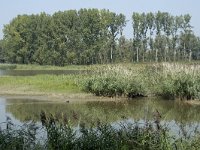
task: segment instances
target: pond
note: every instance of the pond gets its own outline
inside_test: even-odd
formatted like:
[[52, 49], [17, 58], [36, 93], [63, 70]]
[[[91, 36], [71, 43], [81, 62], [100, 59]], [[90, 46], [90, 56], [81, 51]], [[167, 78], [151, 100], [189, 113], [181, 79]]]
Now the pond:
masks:
[[0, 76], [31, 76], [43, 74], [55, 75], [70, 74], [77, 74], [89, 72], [85, 70], [1, 70], [0, 68]]
[[65, 114], [70, 121], [76, 127], [80, 122], [84, 122], [85, 124], [89, 125], [99, 120], [109, 123], [118, 123], [125, 120], [137, 121], [144, 124], [146, 120], [153, 121], [154, 117], [155, 110], [159, 112], [161, 116], [161, 122], [166, 125], [171, 129], [177, 132], [181, 124], [187, 125], [188, 129], [186, 130], [193, 130], [199, 125], [200, 121], [200, 106], [196, 105], [191, 105], [186, 103], [175, 101], [168, 100], [164, 100], [153, 98], [149, 99], [145, 98], [141, 98], [136, 100], [128, 100], [106, 101], [87, 101], [82, 100], [74, 102], [56, 102], [40, 100], [26, 99], [7, 99], [2, 97], [0, 100], [0, 121], [1, 123], [6, 121], [6, 116], [10, 117], [13, 123], [19, 125], [23, 124], [25, 122], [33, 120], [40, 123], [40, 113], [43, 109], [47, 114], [52, 114], [58, 117], [58, 118], [64, 114]]

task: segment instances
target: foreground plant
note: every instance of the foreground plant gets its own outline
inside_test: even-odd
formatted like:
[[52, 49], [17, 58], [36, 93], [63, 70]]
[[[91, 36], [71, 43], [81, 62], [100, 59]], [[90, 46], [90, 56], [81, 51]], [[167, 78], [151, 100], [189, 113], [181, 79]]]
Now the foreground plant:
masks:
[[67, 119], [66, 116], [63, 116], [63, 120], [61, 122], [57, 122], [58, 118], [52, 116], [48, 117], [46, 115], [43, 111], [41, 117], [43, 124], [47, 131], [48, 138], [46, 144], [49, 149], [86, 149], [84, 150], [91, 149], [109, 149], [118, 150], [125, 149], [157, 150], [170, 150], [179, 149], [183, 150], [190, 149], [199, 149], [200, 147], [198, 144], [200, 140], [198, 132], [195, 132], [194, 136], [174, 138], [170, 133], [168, 129], [160, 124], [159, 115], [155, 116], [154, 122], [150, 122], [148, 121], [143, 124], [135, 123], [129, 123], [124, 120], [124, 122], [117, 125], [113, 125], [104, 123], [99, 120], [95, 123], [88, 127], [82, 122], [79, 127], [75, 129], [70, 125], [70, 120]]
[[[200, 136], [198, 131], [194, 132], [193, 136], [185, 136], [175, 137], [171, 135], [169, 130], [164, 126], [160, 125], [159, 114], [154, 117], [155, 121], [147, 121], [142, 124], [138, 122], [132, 123], [128, 122], [125, 120], [121, 123], [113, 125], [104, 123], [99, 120], [88, 127], [83, 122], [76, 128], [72, 126], [66, 114], [62, 114], [62, 116], [58, 116], [48, 115], [47, 116], [45, 112], [41, 112], [41, 121], [47, 135], [46, 139], [42, 139], [40, 143], [36, 137], [36, 131], [41, 131], [41, 128], [35, 128], [35, 125], [33, 124], [28, 128], [23, 126], [20, 128], [15, 128], [11, 121], [7, 122], [7, 128], [0, 130], [0, 149], [6, 150], [9, 149], [18, 149], [29, 150], [33, 149], [62, 150], [81, 150], [96, 149], [103, 150], [107, 149], [120, 150], [122, 149], [127, 150], [131, 149], [152, 150], [194, 150], [200, 149], [199, 143], [200, 141]], [[74, 117], [76, 117], [74, 113]]]
[[19, 127], [15, 126], [11, 121], [9, 117], [7, 117], [7, 121], [4, 123], [6, 126], [6, 128], [0, 130], [0, 149], [5, 150], [16, 150], [21, 149], [25, 150], [32, 149], [42, 149], [42, 144], [41, 146], [36, 136], [38, 128], [35, 123], [30, 123], [22, 125], [24, 126]]

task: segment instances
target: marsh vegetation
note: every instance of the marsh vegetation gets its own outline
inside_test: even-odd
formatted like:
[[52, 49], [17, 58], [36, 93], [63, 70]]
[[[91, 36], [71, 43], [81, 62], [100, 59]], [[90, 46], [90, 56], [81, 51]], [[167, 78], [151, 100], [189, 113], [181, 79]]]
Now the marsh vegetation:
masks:
[[137, 67], [133, 67], [132, 65], [123, 66], [125, 65], [112, 65], [103, 67], [96, 70], [94, 74], [91, 75], [82, 82], [82, 86], [85, 91], [93, 93], [98, 96], [108, 96], [112, 97], [117, 96], [124, 96], [130, 98], [141, 96], [162, 96], [163, 98], [174, 99], [178, 98], [182, 100], [183, 99], [189, 100], [194, 99], [200, 99], [200, 77], [199, 73], [200, 67], [199, 65], [193, 65], [174, 63], [158, 63], [160, 64], [142, 65]]
[[[199, 133], [195, 130], [193, 135], [187, 136], [187, 133], [179, 137], [175, 137], [171, 135], [167, 127], [163, 126], [159, 123], [159, 118], [155, 118], [154, 122], [146, 122], [142, 124], [138, 123], [120, 123], [118, 128], [109, 124], [103, 123], [100, 121], [98, 121], [89, 126], [91, 127], [86, 127], [84, 123], [81, 123], [77, 129], [73, 128], [67, 115], [57, 118], [52, 115], [48, 115], [42, 111], [40, 115], [43, 129], [46, 133], [47, 137], [41, 141], [36, 138], [36, 134], [40, 129], [33, 123], [26, 124], [17, 130], [8, 117], [6, 124], [6, 129], [0, 130], [0, 149], [26, 149], [24, 150], [32, 149], [71, 149], [126, 149], [146, 149], [153, 150], [157, 149], [168, 150], [172, 150], [176, 149], [187, 150], [187, 149], [196, 150], [200, 148], [199, 145], [200, 140]], [[184, 125], [180, 128], [184, 129]], [[181, 133], [185, 130], [180, 130]]]
[[[144, 102], [132, 110], [132, 106], [126, 101], [141, 97], [159, 97], [169, 100], [200, 100], [200, 67], [199, 63], [192, 65], [192, 61], [199, 60], [200, 38], [194, 34], [192, 24], [190, 22], [192, 17], [188, 14], [178, 16], [174, 16], [167, 12], [162, 12], [132, 13], [132, 25], [133, 35], [132, 39], [126, 39], [123, 34], [123, 30], [127, 22], [126, 16], [120, 12], [119, 14], [103, 9], [81, 9], [77, 10], [58, 11], [51, 15], [44, 13], [28, 15], [19, 15], [4, 26], [4, 37], [0, 42], [0, 62], [6, 64], [0, 64], [0, 95], [44, 96], [53, 98], [56, 102], [60, 98], [66, 102], [56, 106], [32, 104], [30, 105], [15, 105], [14, 109], [11, 105], [6, 107], [6, 110], [13, 113], [16, 118], [23, 121], [41, 121], [42, 125], [38, 127], [36, 122], [18, 127], [16, 127], [9, 118], [3, 123], [5, 128], [0, 130], [0, 149], [151, 149], [170, 149], [175, 150], [179, 149], [183, 150], [188, 149], [200, 149], [198, 144], [200, 141], [199, 132], [199, 128], [194, 128], [193, 134], [185, 132], [187, 127], [182, 121], [186, 118], [196, 118], [190, 122], [199, 124], [198, 108], [188, 109], [185, 104], [179, 105], [174, 104], [173, 106], [177, 111], [172, 110], [167, 116], [177, 116], [181, 113], [190, 117], [176, 119], [180, 122], [179, 132], [183, 133], [179, 136], [174, 137], [169, 130], [160, 121], [158, 109], [166, 112], [166, 108], [158, 104], [154, 111], [158, 114], [150, 119], [146, 116], [141, 125], [137, 120], [142, 118], [140, 112], [146, 103], [139, 99], [137, 101]], [[97, 108], [93, 109], [92, 104], [88, 103], [77, 107], [77, 105], [67, 105], [72, 102], [67, 98], [77, 95], [84, 101], [83, 95], [87, 93], [100, 97], [112, 97], [106, 100], [113, 101], [114, 110], [107, 109], [102, 108], [102, 105], [110, 106], [108, 103], [96, 103]], [[68, 70], [90, 70], [80, 74], [67, 74], [63, 73], [46, 75], [43, 73], [51, 70], [57, 71]], [[36, 74], [22, 76], [22, 74], [15, 74], [15, 77], [10, 74], [1, 75], [1, 70], [8, 71], [28, 72], [30, 70], [35, 70]], [[41, 141], [37, 138], [37, 132], [44, 130], [46, 134], [45, 140]], [[124, 104], [117, 107], [116, 101], [122, 97]], [[133, 118], [133, 122], [127, 124], [125, 120]], [[147, 115], [150, 111], [146, 105], [144, 110]], [[123, 121], [123, 124], [116, 125], [115, 121]], [[115, 114], [108, 117], [105, 113], [110, 113]], [[35, 116], [32, 118], [27, 114], [28, 112]], [[40, 115], [40, 120], [38, 118], [40, 110], [43, 110]], [[56, 112], [58, 106], [62, 110]], [[154, 100], [152, 105], [157, 105]], [[181, 60], [188, 63], [180, 63]], [[89, 106], [90, 110], [86, 110]], [[46, 111], [50, 111], [49, 115]], [[93, 115], [89, 115], [92, 111]]]

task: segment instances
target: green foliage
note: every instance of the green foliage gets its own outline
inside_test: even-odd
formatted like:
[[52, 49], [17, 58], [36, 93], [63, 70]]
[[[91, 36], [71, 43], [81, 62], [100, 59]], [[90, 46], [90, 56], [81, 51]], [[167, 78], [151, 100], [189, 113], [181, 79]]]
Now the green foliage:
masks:
[[10, 118], [7, 118], [6, 124], [6, 129], [1, 129], [0, 132], [0, 149], [8, 150], [15, 149], [26, 149], [24, 150], [33, 149], [38, 149], [36, 150], [42, 149], [42, 145], [40, 144], [38, 139], [36, 139], [36, 132], [38, 129], [38, 127], [33, 123], [25, 124], [18, 129], [16, 129], [16, 126], [11, 122]]
[[4, 39], [0, 43], [0, 53], [5, 52], [3, 59], [7, 62], [11, 63], [28, 64], [53, 65], [59, 66], [63, 66], [67, 64], [92, 64], [109, 62], [109, 56], [106, 55], [110, 52], [110, 48], [111, 46], [114, 54], [116, 42], [116, 38], [123, 29], [125, 25], [125, 16], [122, 14], [118, 14], [108, 11], [110, 10], [86, 9], [81, 9], [79, 10], [71, 10], [60, 12], [62, 11], [57, 12], [52, 15], [49, 15], [44, 12], [36, 15], [19, 15], [11, 21], [11, 23], [6, 25], [4, 29]]
[[171, 98], [175, 99], [176, 98], [189, 100], [194, 99], [200, 99], [199, 95], [200, 91], [200, 81], [199, 70], [199, 66], [191, 65], [170, 64], [169, 64], [164, 64], [160, 66], [158, 66], [153, 70], [157, 72], [157, 76], [152, 76], [152, 78], [157, 78], [156, 82], [154, 84], [157, 91], [154, 92], [157, 93], [157, 94], [167, 98]]
[[111, 63], [124, 61], [125, 62], [141, 62], [178, 61], [182, 60], [186, 61], [197, 60], [199, 59], [200, 40], [192, 31], [192, 27], [190, 23], [191, 17], [189, 14], [177, 16], [173, 16], [167, 12], [145, 13], [139, 13], [133, 12], [132, 18], [133, 32], [133, 39], [126, 39], [123, 34], [123, 30], [126, 25], [127, 20], [125, 15], [120, 13], [119, 14], [103, 9], [101, 10], [93, 8], [91, 9], [69, 10], [56, 12], [51, 15], [44, 13], [29, 15], [18, 15], [8, 24], [4, 28], [4, 37], [0, 42], [0, 62], [6, 63], [29, 64], [49, 65], [64, 66], [70, 64], [82, 65]]
[[61, 149], [65, 150], [72, 149], [111, 149], [115, 150], [128, 149], [132, 149], [165, 150], [169, 150], [178, 149], [185, 150], [189, 149], [194, 150], [200, 148], [198, 143], [200, 139], [198, 133], [195, 132], [193, 136], [187, 137], [178, 137], [176, 138], [170, 135], [168, 129], [158, 123], [153, 123], [147, 122], [143, 124], [135, 123], [120, 123], [118, 128], [115, 127], [109, 124], [106, 124], [99, 121], [95, 124], [87, 128], [84, 123], [80, 124], [79, 128], [75, 129], [70, 125], [70, 120], [67, 120], [66, 116], [63, 116], [63, 121], [58, 122], [56, 117], [51, 116], [47, 116], [45, 112], [41, 112], [41, 120], [44, 128], [47, 134], [47, 139], [40, 142], [44, 144], [39, 143], [38, 139], [35, 138], [36, 134], [35, 130], [39, 131], [40, 129], [36, 129], [32, 125], [28, 132], [23, 128], [17, 129], [13, 129], [9, 127], [7, 129], [1, 130], [0, 135], [0, 149], [26, 149], [24, 150], [32, 149]]
[[123, 66], [117, 66], [109, 67], [109, 66], [106, 68], [97, 70], [93, 75], [89, 77], [84, 79], [81, 83], [83, 85], [81, 85], [84, 91], [93, 93], [98, 96], [107, 96], [111, 97], [116, 96], [123, 96], [131, 98], [139, 96], [145, 96], [147, 91], [146, 87], [145, 87], [144, 83], [139, 76], [136, 76], [137, 72], [136, 74], [133, 70], [129, 70], [126, 68], [121, 67]]
[[127, 97], [132, 98], [139, 96], [147, 96], [158, 95], [164, 97], [168, 99], [173, 99], [177, 98], [190, 100], [191, 99], [200, 99], [200, 85], [199, 66], [192, 65], [176, 64], [172, 64], [162, 63], [164, 64], [146, 65], [146, 67], [137, 69], [137, 67], [130, 68], [127, 66], [123, 66], [118, 65], [110, 67], [103, 67], [87, 78], [80, 82], [83, 89], [87, 92], [93, 93], [98, 96], [123, 96]]
[[192, 26], [190, 24], [191, 17], [189, 14], [177, 16], [173, 16], [167, 12], [162, 12], [158, 11], [157, 13], [141, 13], [133, 12], [132, 16], [133, 32], [133, 46], [134, 44], [133, 51], [134, 55], [133, 56], [133, 60], [137, 62], [141, 61], [145, 62], [146, 61], [152, 61], [156, 62], [160, 61], [162, 62], [173, 61], [177, 61], [181, 60], [188, 61], [198, 58], [196, 51], [199, 44], [199, 38], [195, 36], [192, 30]]

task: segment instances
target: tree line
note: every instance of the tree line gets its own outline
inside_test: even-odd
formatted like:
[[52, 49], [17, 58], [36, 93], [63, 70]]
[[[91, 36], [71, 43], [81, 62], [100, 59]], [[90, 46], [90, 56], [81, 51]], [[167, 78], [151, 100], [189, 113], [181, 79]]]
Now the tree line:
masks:
[[200, 51], [200, 39], [194, 34], [190, 23], [191, 17], [189, 14], [178, 16], [173, 16], [167, 12], [147, 13], [138, 13], [134, 12], [132, 16], [132, 28], [129, 32], [133, 32], [133, 38], [127, 39], [123, 34], [123, 30], [127, 22], [125, 15], [120, 13], [120, 14], [103, 9], [81, 9], [79, 10], [70, 10], [57, 12], [52, 15], [44, 13], [28, 15], [19, 15], [10, 22], [9, 24], [5, 25], [3, 30], [4, 36], [2, 40], [0, 40], [0, 62], [28, 64], [53, 65], [63, 66], [67, 64], [98, 64], [118, 62], [126, 62], [173, 61], [199, 59]]
[[136, 57], [136, 62], [143, 61], [170, 61], [185, 60], [191, 61], [191, 59], [198, 59], [198, 54], [200, 51], [200, 39], [193, 33], [191, 23], [190, 25], [191, 16], [188, 14], [177, 16], [173, 16], [166, 12], [162, 12], [158, 11], [157, 13], [143, 13], [139, 14], [134, 12], [132, 16], [133, 22], [133, 40], [134, 50]]

